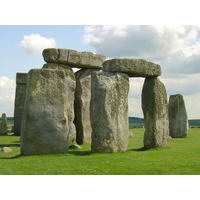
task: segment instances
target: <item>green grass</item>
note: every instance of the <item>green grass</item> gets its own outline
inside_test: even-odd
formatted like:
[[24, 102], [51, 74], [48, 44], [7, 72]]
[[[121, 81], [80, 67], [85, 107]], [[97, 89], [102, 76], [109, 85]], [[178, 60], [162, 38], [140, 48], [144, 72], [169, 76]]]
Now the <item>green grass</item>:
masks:
[[47, 155], [23, 156], [20, 155], [20, 137], [9, 134], [9, 136], [0, 136], [0, 148], [6, 146], [11, 147], [13, 151], [9, 153], [0, 152], [0, 175], [8, 175], [13, 174], [23, 175], [27, 174], [32, 175], [36, 174], [39, 175], [47, 174], [51, 175], [55, 174], [64, 175], [62, 174], [79, 175], [85, 174], [90, 175], [130, 175], [132, 174], [141, 175], [178, 174], [193, 174], [195, 175], [200, 174], [200, 129], [190, 129], [187, 138], [179, 138], [170, 140], [170, 147], [165, 149], [158, 148], [146, 150], [143, 149], [143, 135], [144, 129], [131, 129], [130, 131], [134, 133], [134, 137], [129, 139], [129, 143], [128, 150], [124, 152], [110, 153], [107, 154], [91, 153], [90, 148], [90, 144], [84, 144], [81, 149], [75, 150], [71, 148], [67, 154]]

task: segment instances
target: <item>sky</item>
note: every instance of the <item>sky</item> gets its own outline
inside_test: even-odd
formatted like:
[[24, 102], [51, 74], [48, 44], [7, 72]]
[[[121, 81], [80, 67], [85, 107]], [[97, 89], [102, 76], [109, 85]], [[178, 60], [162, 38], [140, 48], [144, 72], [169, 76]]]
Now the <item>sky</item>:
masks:
[[[45, 48], [60, 48], [73, 49], [79, 51], [88, 51], [99, 54], [105, 55], [107, 59], [118, 58], [133, 58], [144, 59], [160, 65], [162, 69], [162, 74], [159, 78], [165, 85], [168, 97], [174, 94], [182, 94], [184, 98], [189, 119], [200, 119], [200, 26], [196, 25], [104, 25], [0, 25], [0, 103], [1, 113], [6, 113], [7, 116], [14, 116], [14, 110], [15, 88], [16, 88], [15, 79], [17, 72], [23, 72], [27, 73], [31, 68], [41, 68], [45, 62], [42, 56], [42, 50]], [[129, 116], [139, 117], [143, 117], [141, 106], [141, 94], [144, 78], [130, 78], [130, 88], [128, 101], [129, 103]]]

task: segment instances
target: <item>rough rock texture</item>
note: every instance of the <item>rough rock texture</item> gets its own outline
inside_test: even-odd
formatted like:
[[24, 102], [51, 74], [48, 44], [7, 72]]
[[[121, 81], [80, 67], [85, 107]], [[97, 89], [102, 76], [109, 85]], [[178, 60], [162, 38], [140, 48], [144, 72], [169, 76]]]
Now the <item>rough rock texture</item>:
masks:
[[75, 89], [74, 82], [71, 77], [67, 76], [64, 70], [46, 69], [33, 69], [29, 71], [27, 79], [26, 97], [26, 101], [22, 118], [21, 138], [20, 145], [21, 150], [21, 154], [25, 155], [42, 154], [49, 154], [66, 153], [68, 150], [69, 135], [70, 129], [70, 124], [72, 119], [70, 119], [71, 113], [72, 97], [69, 98], [73, 93]]
[[128, 121], [128, 100], [129, 84], [129, 80], [128, 75], [121, 73], [117, 73], [98, 71], [100, 72], [93, 72], [91, 78], [91, 105], [90, 112], [92, 131], [92, 141], [91, 148], [92, 152], [107, 153], [126, 150], [127, 148], [129, 136]]
[[12, 152], [12, 149], [8, 147], [3, 147], [2, 150], [2, 152], [7, 153]]
[[144, 147], [147, 148], [164, 147], [168, 147], [169, 143], [169, 128], [168, 111], [167, 96], [165, 87], [163, 83], [156, 77], [150, 77], [146, 78], [143, 86], [142, 95], [142, 108], [144, 115], [145, 127], [146, 129], [144, 135]]
[[53, 69], [64, 70], [66, 77], [69, 81], [69, 87], [72, 89], [68, 91], [68, 103], [70, 102], [69, 108], [68, 111], [68, 118], [70, 123], [69, 124], [70, 128], [69, 133], [69, 142], [75, 142], [76, 140], [76, 131], [75, 126], [73, 122], [74, 118], [74, 94], [75, 82], [75, 78], [74, 73], [71, 67], [67, 65], [61, 64], [51, 63], [47, 63], [49, 64], [44, 64], [43, 67], [45, 69]]
[[171, 95], [169, 99], [169, 127], [170, 133], [169, 133], [172, 138], [184, 138], [187, 136], [188, 128], [188, 121], [187, 112], [185, 106], [184, 100], [182, 95], [181, 94], [177, 94], [175, 95]]
[[114, 59], [108, 60], [103, 63], [103, 69], [104, 71], [121, 72], [128, 74], [129, 77], [141, 77], [156, 76], [160, 76], [161, 74], [161, 67], [157, 64], [150, 62], [147, 61], [143, 59], [136, 59], [120, 58], [116, 58]]
[[75, 73], [76, 81], [75, 101], [74, 107], [75, 113], [75, 117], [74, 121], [76, 128], [76, 142], [81, 145], [81, 144], [86, 143], [91, 143], [91, 139], [92, 129], [90, 119], [90, 110], [91, 90], [91, 75], [93, 71], [94, 73], [94, 69], [81, 69]]
[[6, 115], [7, 114], [3, 113], [1, 118], [0, 131], [0, 135], [7, 135], [7, 120]]
[[44, 60], [48, 63], [53, 63], [64, 64], [69, 65], [73, 67], [84, 68], [96, 68], [100, 69], [102, 68], [102, 64], [105, 60], [107, 58], [103, 55], [98, 54], [94, 54], [91, 52], [81, 52], [69, 49], [62, 49], [48, 48], [43, 50], [43, 54]]
[[20, 135], [21, 125], [23, 111], [25, 102], [26, 92], [26, 85], [27, 73], [17, 73], [16, 76], [16, 84], [15, 100], [14, 117], [14, 135]]

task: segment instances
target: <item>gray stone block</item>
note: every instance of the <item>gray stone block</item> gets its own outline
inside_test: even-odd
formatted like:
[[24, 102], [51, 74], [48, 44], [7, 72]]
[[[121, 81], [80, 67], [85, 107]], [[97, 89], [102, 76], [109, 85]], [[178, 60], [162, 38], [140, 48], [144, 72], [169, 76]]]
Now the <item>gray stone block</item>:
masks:
[[91, 52], [80, 52], [75, 50], [67, 49], [56, 49], [48, 48], [43, 50], [43, 54], [44, 60], [48, 63], [53, 63], [69, 65], [72, 67], [83, 68], [95, 68], [100, 69], [102, 68], [102, 64], [105, 60], [107, 58], [103, 55], [98, 54], [94, 54]]
[[91, 146], [92, 152], [107, 153], [121, 151], [125, 151], [127, 148], [129, 136], [128, 121], [128, 100], [129, 84], [129, 80], [128, 75], [121, 73], [117, 73], [100, 71], [98, 72], [93, 72], [91, 78], [91, 103], [90, 114], [92, 130], [92, 142]]
[[170, 136], [173, 138], [183, 138], [187, 137], [188, 127], [188, 120], [187, 113], [183, 97], [181, 94], [177, 94], [175, 95], [171, 95], [169, 99], [169, 124]]
[[165, 87], [163, 83], [156, 77], [149, 77], [145, 79], [145, 80], [142, 91], [142, 109], [144, 114], [145, 128], [146, 129], [144, 135], [144, 147], [146, 148], [167, 147], [169, 146], [169, 129], [168, 110], [167, 95]]
[[129, 77], [143, 77], [156, 76], [160, 76], [161, 74], [161, 67], [157, 64], [150, 62], [147, 61], [143, 59], [138, 59], [120, 58], [116, 58], [114, 59], [108, 60], [103, 63], [103, 70], [105, 71], [116, 72], [120, 72], [128, 74]]

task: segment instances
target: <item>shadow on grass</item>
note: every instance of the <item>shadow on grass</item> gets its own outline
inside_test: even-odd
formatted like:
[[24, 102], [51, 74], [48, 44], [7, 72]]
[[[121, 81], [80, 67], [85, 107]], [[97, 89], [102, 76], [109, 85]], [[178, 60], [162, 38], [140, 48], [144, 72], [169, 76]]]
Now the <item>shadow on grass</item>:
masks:
[[16, 155], [12, 157], [0, 157], [0, 159], [16, 159], [21, 157], [21, 154], [17, 154], [19, 155]]
[[149, 149], [142, 147], [141, 148], [135, 149], [130, 149], [130, 151], [148, 151]]
[[76, 156], [85, 156], [93, 154], [91, 151], [77, 151], [75, 150], [71, 151], [72, 150], [68, 151], [68, 154], [72, 154]]
[[20, 144], [14, 144], [16, 143], [12, 144], [0, 144], [0, 148], [7, 147], [20, 147]]

